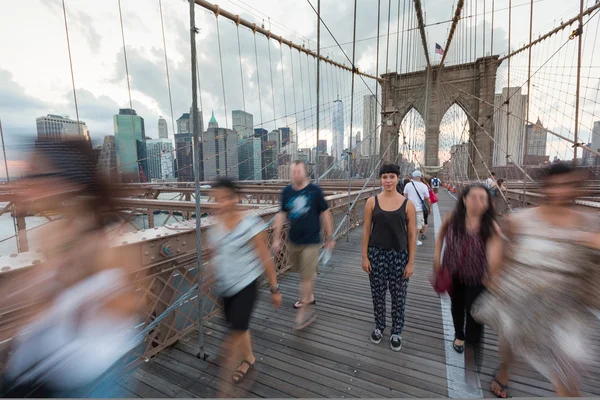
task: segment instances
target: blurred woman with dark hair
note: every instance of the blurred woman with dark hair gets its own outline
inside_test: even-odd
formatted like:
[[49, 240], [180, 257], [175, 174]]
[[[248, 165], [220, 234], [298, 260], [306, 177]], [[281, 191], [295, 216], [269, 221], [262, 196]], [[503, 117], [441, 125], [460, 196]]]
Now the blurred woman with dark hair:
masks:
[[14, 334], [11, 343], [11, 354], [4, 370], [2, 392], [5, 397], [85, 397], [111, 367], [135, 346], [133, 329], [137, 321], [137, 308], [127, 269], [127, 260], [119, 256], [110, 248], [105, 234], [103, 212], [111, 209], [112, 205], [109, 189], [98, 175], [89, 143], [82, 141], [38, 143], [30, 161], [28, 177], [19, 183], [22, 199], [17, 202], [23, 209], [36, 212], [57, 211], [62, 217], [36, 230], [42, 239], [39, 250], [45, 261], [31, 268], [31, 273], [17, 275], [6, 283], [9, 287], [2, 288], [2, 308], [10, 304], [35, 303], [40, 308], [26, 325]]
[[[489, 269], [497, 264], [501, 260], [502, 242], [499, 228], [495, 221], [495, 217], [492, 197], [488, 189], [480, 184], [474, 184], [467, 187], [458, 199], [454, 211], [444, 219], [437, 238], [434, 259], [434, 271], [437, 275], [442, 268], [448, 271], [452, 281], [452, 287], [449, 291], [452, 303], [451, 307], [455, 331], [454, 349], [459, 353], [463, 353], [465, 341], [470, 345], [479, 345], [481, 338], [483, 326], [475, 321], [471, 313], [471, 308], [476, 298], [481, 294], [484, 289], [483, 283]], [[446, 245], [442, 260], [441, 256], [444, 240]]]
[[580, 174], [568, 164], [556, 163], [548, 167], [543, 185], [544, 205], [515, 213], [507, 222], [506, 233], [507, 239], [506, 260], [501, 268], [491, 269], [490, 292], [481, 297], [475, 306], [474, 314], [477, 319], [495, 329], [500, 339], [501, 364], [490, 389], [497, 397], [506, 398], [509, 375], [509, 366], [515, 354], [524, 357], [530, 364], [551, 381], [558, 396], [578, 396], [581, 377], [585, 368], [592, 360], [591, 354], [594, 347], [590, 340], [589, 308], [598, 309], [600, 305], [600, 272], [597, 267], [600, 256], [600, 226], [595, 216], [581, 213], [573, 209], [574, 202], [580, 194], [581, 180]]
[[282, 298], [276, 276], [276, 268], [272, 260], [264, 224], [260, 217], [253, 214], [244, 215], [236, 206], [240, 201], [236, 185], [229, 179], [221, 178], [212, 186], [215, 190], [215, 201], [218, 206], [217, 221], [208, 232], [208, 242], [214, 256], [209, 269], [210, 280], [205, 285], [205, 291], [215, 285], [213, 289], [223, 300], [225, 315], [231, 331], [229, 340], [225, 340], [226, 358], [232, 364], [222, 370], [226, 373], [234, 370], [231, 380], [236, 384], [244, 380], [254, 366], [256, 359], [252, 350], [249, 324], [254, 306], [257, 301], [260, 277], [264, 274], [269, 282], [272, 302], [275, 307], [281, 306]]

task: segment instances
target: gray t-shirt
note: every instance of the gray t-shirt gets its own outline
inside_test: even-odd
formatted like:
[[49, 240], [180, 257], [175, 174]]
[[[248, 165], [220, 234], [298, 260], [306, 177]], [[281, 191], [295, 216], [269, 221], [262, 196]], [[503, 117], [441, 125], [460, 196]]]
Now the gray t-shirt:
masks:
[[254, 238], [263, 228], [265, 224], [258, 216], [250, 215], [243, 218], [233, 230], [228, 231], [220, 224], [213, 225], [208, 233], [208, 243], [214, 250], [214, 257], [212, 261], [215, 268], [216, 287], [214, 289], [217, 294], [223, 297], [231, 297], [246, 287], [262, 275], [264, 268], [254, 244]]

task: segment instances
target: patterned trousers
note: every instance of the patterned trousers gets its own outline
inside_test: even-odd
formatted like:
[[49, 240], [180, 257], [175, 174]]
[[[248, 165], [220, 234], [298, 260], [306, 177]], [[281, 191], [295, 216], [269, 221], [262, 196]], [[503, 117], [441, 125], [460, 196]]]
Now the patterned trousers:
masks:
[[376, 329], [379, 329], [382, 333], [386, 327], [386, 292], [389, 287], [392, 303], [392, 325], [391, 334], [401, 334], [404, 326], [405, 312], [405, 304], [407, 292], [408, 279], [404, 278], [405, 268], [408, 262], [408, 253], [406, 250], [400, 251], [379, 249], [374, 247], [369, 247], [368, 252], [368, 258], [371, 264], [372, 271], [369, 276], [372, 296]]

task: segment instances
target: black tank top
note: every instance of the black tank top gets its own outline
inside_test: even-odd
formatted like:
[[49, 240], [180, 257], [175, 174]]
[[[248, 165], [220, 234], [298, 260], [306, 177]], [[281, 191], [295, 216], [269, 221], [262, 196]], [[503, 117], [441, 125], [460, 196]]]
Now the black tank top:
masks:
[[406, 198], [400, 208], [394, 211], [386, 211], [381, 209], [378, 200], [378, 196], [375, 196], [375, 205], [373, 214], [371, 235], [369, 241], [369, 246], [375, 247], [380, 249], [401, 251], [408, 250], [408, 242], [406, 218], [406, 208], [407, 200]]

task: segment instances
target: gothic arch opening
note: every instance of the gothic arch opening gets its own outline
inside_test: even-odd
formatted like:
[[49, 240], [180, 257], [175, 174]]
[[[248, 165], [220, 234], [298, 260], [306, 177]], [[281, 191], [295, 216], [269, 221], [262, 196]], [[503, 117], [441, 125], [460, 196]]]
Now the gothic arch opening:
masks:
[[457, 178], [466, 178], [469, 168], [470, 162], [468, 156], [470, 126], [467, 114], [459, 103], [454, 102], [446, 111], [442, 117], [439, 127], [439, 143], [438, 156], [441, 166], [449, 162], [452, 166], [453, 175]]
[[425, 165], [425, 122], [421, 114], [412, 106], [404, 116], [399, 126], [398, 141], [398, 163], [401, 168], [401, 172], [403, 176], [408, 174], [416, 169], [418, 169]]

